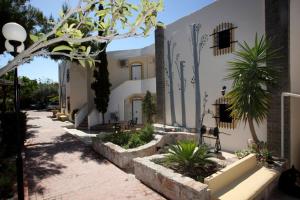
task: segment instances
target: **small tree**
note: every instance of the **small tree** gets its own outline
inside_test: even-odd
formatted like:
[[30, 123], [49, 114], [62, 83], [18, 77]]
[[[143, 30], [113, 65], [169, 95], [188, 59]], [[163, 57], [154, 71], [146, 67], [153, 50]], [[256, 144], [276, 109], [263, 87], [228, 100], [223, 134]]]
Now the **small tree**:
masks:
[[236, 119], [248, 122], [252, 137], [255, 143], [259, 143], [259, 140], [256, 134], [254, 126], [254, 121], [256, 121], [259, 125], [267, 115], [270, 107], [271, 94], [268, 89], [268, 86], [273, 86], [276, 84], [278, 77], [278, 68], [274, 62], [277, 57], [278, 50], [272, 50], [269, 41], [263, 36], [259, 39], [256, 34], [254, 46], [250, 47], [246, 42], [239, 44], [241, 50], [235, 53], [236, 59], [228, 63], [230, 66], [228, 75], [225, 79], [233, 80], [232, 90], [225, 96], [229, 99], [231, 115]]
[[[96, 59], [102, 62], [99, 63], [95, 63], [95, 67], [94, 74], [95, 81], [92, 83], [91, 88], [94, 90], [95, 94], [94, 102], [98, 111], [102, 113], [102, 122], [104, 125], [105, 121], [104, 115], [107, 111], [108, 104], [109, 102], [110, 90], [111, 84], [109, 80], [109, 73], [107, 68], [108, 66], [107, 56], [106, 51], [106, 43], [103, 43], [98, 45], [100, 50], [101, 49], [103, 50], [97, 55]], [[103, 6], [101, 3], [99, 6], [99, 11], [100, 11], [104, 10]], [[99, 31], [97, 35], [101, 36], [104, 34], [103, 31]], [[103, 22], [105, 20], [101, 17], [99, 17], [99, 23]]]
[[[92, 51], [90, 44], [91, 42], [102, 43], [108, 43], [112, 40], [147, 35], [151, 29], [159, 24], [157, 21], [157, 13], [163, 9], [163, 0], [141, 0], [138, 6], [130, 3], [126, 0], [78, 0], [77, 6], [73, 8], [69, 8], [66, 13], [61, 12], [59, 20], [51, 22], [52, 26], [50, 30], [42, 31], [38, 31], [30, 35], [30, 38], [34, 43], [0, 69], [0, 76], [22, 64], [29, 61], [34, 57], [39, 56], [64, 56], [69, 58], [72, 60], [77, 60], [84, 66], [88, 65], [93, 67], [96, 61], [95, 58], [101, 50]], [[88, 25], [90, 32], [86, 33], [80, 30]], [[106, 8], [100, 11], [96, 9], [100, 3]], [[104, 18], [104, 22], [99, 23], [97, 17], [101, 17], [100, 16]], [[102, 31], [104, 35], [91, 34], [91, 32], [97, 32]], [[49, 47], [57, 46], [53, 48], [50, 52]], [[61, 45], [63, 41], [66, 45]]]
[[154, 99], [149, 91], [147, 91], [147, 92], [142, 103], [142, 106], [143, 112], [146, 117], [147, 124], [148, 123], [152, 123], [153, 121], [152, 119], [154, 114], [156, 113], [156, 106], [154, 102]]

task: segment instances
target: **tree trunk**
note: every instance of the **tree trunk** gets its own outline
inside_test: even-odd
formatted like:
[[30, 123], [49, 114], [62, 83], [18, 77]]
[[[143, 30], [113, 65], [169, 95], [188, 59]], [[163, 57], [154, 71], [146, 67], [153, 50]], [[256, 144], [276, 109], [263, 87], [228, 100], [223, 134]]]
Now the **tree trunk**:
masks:
[[104, 112], [103, 114], [102, 112], [102, 124], [105, 124]]
[[251, 134], [253, 139], [256, 144], [260, 143], [259, 142], [259, 140], [256, 134], [254, 126], [253, 119], [250, 117], [248, 117], [248, 122]]

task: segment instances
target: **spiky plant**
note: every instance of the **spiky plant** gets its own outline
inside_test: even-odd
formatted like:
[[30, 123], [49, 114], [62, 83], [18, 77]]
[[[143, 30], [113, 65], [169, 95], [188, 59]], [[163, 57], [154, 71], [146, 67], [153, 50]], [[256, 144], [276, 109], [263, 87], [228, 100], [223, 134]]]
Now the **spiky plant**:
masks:
[[181, 141], [176, 144], [177, 145], [172, 145], [169, 150], [169, 154], [166, 157], [167, 162], [175, 164], [180, 168], [184, 170], [191, 170], [194, 168], [199, 167], [203, 167], [207, 164], [213, 162], [207, 158], [213, 157], [212, 156], [212, 154], [210, 154], [207, 146], [203, 145], [198, 146], [196, 142], [192, 140], [184, 140], [186, 141]]
[[271, 94], [268, 87], [276, 85], [278, 78], [278, 67], [275, 62], [278, 57], [278, 50], [271, 49], [270, 41], [263, 36], [259, 38], [256, 33], [254, 45], [250, 47], [247, 42], [239, 44], [240, 50], [235, 52], [235, 59], [229, 62], [230, 67], [228, 76], [225, 78], [228, 80], [233, 80], [232, 89], [226, 96], [229, 99], [231, 114], [235, 119], [240, 120], [246, 123], [248, 122], [252, 137], [255, 143], [260, 143], [254, 127], [254, 121], [259, 125], [264, 120], [268, 113], [271, 99]]

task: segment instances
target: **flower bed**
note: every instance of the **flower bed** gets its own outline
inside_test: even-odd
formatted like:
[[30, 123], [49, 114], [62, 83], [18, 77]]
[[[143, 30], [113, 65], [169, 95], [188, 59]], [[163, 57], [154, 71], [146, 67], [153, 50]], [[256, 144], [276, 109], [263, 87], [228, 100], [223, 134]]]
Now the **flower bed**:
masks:
[[176, 143], [176, 141], [180, 140], [189, 139], [193, 139], [198, 138], [196, 134], [175, 132], [173, 133], [167, 133], [163, 135], [154, 135], [154, 139], [149, 142], [148, 143], [138, 147], [129, 149], [126, 149], [120, 146], [110, 142], [105, 142], [100, 139], [94, 139], [92, 145], [94, 150], [105, 157], [116, 165], [123, 169], [131, 171], [133, 170], [133, 164], [132, 160], [135, 158], [149, 156], [157, 153], [164, 145], [168, 144], [172, 144]]
[[153, 160], [162, 159], [165, 157], [165, 153], [160, 155], [154, 155], [149, 157], [139, 158], [134, 158], [134, 171], [136, 178], [142, 181], [142, 182], [165, 196], [170, 199], [177, 200], [182, 200], [197, 199], [206, 200], [210, 199], [210, 194], [208, 190], [208, 186], [207, 185], [188, 177], [187, 177], [175, 172], [171, 169], [165, 167], [161, 165], [154, 163]]

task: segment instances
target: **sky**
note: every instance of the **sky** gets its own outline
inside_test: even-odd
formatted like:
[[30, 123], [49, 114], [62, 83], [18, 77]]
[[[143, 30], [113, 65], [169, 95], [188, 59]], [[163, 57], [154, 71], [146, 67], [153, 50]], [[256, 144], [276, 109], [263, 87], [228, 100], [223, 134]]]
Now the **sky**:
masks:
[[[164, 0], [165, 6], [164, 11], [158, 14], [158, 20], [162, 22], [167, 25], [208, 5], [212, 3], [215, 0]], [[58, 62], [45, 58], [39, 57], [28, 63], [24, 64], [19, 67], [19, 76], [26, 76], [31, 79], [35, 79], [40, 80], [50, 79], [56, 82], [58, 81]], [[116, 40], [110, 43], [108, 47], [108, 51], [119, 50], [142, 48], [146, 46], [150, 45], [154, 43], [154, 36], [153, 32], [147, 37], [123, 39], [121, 40]], [[35, 7], [39, 9], [48, 17], [52, 14], [56, 19], [57, 17], [62, 5], [66, 0], [30, 0], [30, 4]], [[0, 67], [5, 65], [11, 57], [7, 55], [0, 55]], [[69, 0], [69, 3], [74, 6], [79, 0]], [[128, 0], [133, 3], [138, 4], [139, 0]]]

